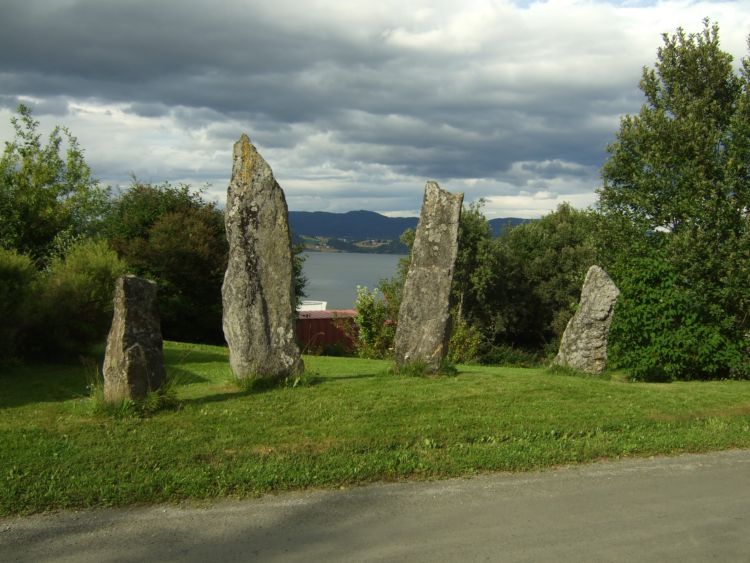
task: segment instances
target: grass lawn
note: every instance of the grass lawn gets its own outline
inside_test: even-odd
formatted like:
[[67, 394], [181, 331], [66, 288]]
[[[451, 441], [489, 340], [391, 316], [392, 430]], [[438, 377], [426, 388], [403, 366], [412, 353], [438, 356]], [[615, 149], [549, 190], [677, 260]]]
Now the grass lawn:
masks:
[[231, 381], [226, 348], [175, 343], [164, 344], [169, 374], [178, 376], [179, 409], [159, 412], [146, 418], [117, 418], [95, 414], [86, 392], [87, 370], [79, 366], [22, 366], [0, 372], [0, 515], [70, 508], [255, 495], [267, 492], [310, 487], [337, 487], [380, 480], [419, 479], [469, 475], [487, 471], [522, 471], [605, 458], [750, 447], [750, 382], [706, 382], [643, 384], [551, 374], [539, 369], [460, 366], [458, 377], [427, 379], [388, 375], [388, 362], [347, 358], [305, 357], [308, 371], [315, 375], [316, 385], [251, 392], [241, 390]]

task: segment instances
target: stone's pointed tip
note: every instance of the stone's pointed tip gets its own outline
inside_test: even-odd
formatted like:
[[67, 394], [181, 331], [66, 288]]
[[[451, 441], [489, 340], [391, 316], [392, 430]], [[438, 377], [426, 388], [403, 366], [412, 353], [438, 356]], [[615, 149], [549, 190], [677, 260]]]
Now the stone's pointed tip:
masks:
[[432, 192], [433, 193], [435, 192], [445, 194], [453, 198], [459, 198], [463, 201], [464, 193], [462, 192], [458, 192], [454, 193], [440, 187], [437, 181], [431, 180], [426, 182], [425, 189], [425, 194]]
[[243, 182], [250, 182], [251, 177], [250, 171], [259, 167], [267, 167], [267, 164], [251, 141], [247, 134], [243, 133], [233, 147], [234, 162], [233, 169], [233, 177], [241, 178]]
[[239, 139], [234, 146], [235, 156], [238, 156], [242, 159], [250, 159], [255, 162], [256, 161], [265, 162], [265, 161], [249, 137], [246, 133], [242, 133]]
[[430, 181], [426, 182], [424, 190], [425, 197], [430, 197], [429, 193], [430, 194], [434, 194], [432, 196], [433, 198], [435, 194], [438, 194], [444, 191], [440, 188], [439, 184], [435, 181]]
[[249, 137], [246, 133], [242, 133], [237, 142], [234, 144], [235, 150], [239, 150], [241, 153], [246, 154], [256, 153], [258, 152], [256, 148]]

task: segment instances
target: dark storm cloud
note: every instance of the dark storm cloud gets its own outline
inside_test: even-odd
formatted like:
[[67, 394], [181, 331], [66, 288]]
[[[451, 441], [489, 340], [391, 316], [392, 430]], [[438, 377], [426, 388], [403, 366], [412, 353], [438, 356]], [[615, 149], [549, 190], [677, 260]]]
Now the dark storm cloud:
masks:
[[336, 60], [338, 65], [367, 64], [373, 50], [356, 49], [352, 44], [301, 29], [286, 32], [253, 8], [252, 2], [242, 9], [239, 3], [174, 2], [85, 0], [64, 2], [29, 0], [4, 6], [0, 28], [0, 70], [18, 75], [18, 88], [27, 87], [26, 94], [45, 95], [62, 91], [75, 96], [87, 95], [112, 100], [210, 106], [223, 112], [247, 108], [248, 98], [273, 107], [274, 93], [263, 94], [269, 87], [275, 89], [284, 78], [305, 72], [316, 61]]
[[329, 58], [335, 54], [340, 59], [355, 58], [362, 61], [362, 53], [338, 50], [341, 45], [310, 32], [296, 29], [294, 34], [279, 32], [278, 26], [253, 8], [253, 3], [229, 2], [218, 3], [186, 1], [175, 2], [86, 0], [74, 1], [25, 0], [4, 5], [0, 60], [4, 68], [22, 72], [31, 68], [44, 73], [70, 75], [85, 78], [95, 78], [105, 82], [151, 81], [176, 76], [209, 74], [218, 68], [231, 72], [259, 74], [303, 69], [310, 61]]
[[170, 107], [162, 103], [136, 102], [130, 104], [127, 111], [143, 117], [162, 117], [170, 114]]

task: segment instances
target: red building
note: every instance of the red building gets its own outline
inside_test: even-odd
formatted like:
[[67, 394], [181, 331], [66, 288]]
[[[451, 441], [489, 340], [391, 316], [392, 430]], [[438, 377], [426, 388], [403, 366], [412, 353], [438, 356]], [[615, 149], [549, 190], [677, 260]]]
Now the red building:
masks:
[[325, 350], [338, 348], [343, 352], [352, 352], [354, 348], [353, 338], [356, 333], [356, 325], [353, 320], [356, 315], [355, 309], [345, 310], [299, 311], [296, 327], [298, 340], [303, 353], [320, 353]]

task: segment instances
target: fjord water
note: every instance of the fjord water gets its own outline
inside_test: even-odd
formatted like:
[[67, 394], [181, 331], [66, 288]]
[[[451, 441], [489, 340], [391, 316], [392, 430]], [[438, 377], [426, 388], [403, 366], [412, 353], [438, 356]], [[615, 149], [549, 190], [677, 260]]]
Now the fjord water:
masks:
[[304, 273], [308, 281], [305, 291], [306, 295], [305, 299], [328, 301], [327, 309], [352, 309], [356, 298], [356, 286], [365, 286], [371, 289], [377, 286], [381, 279], [392, 277], [396, 272], [400, 255], [381, 254], [305, 252]]

